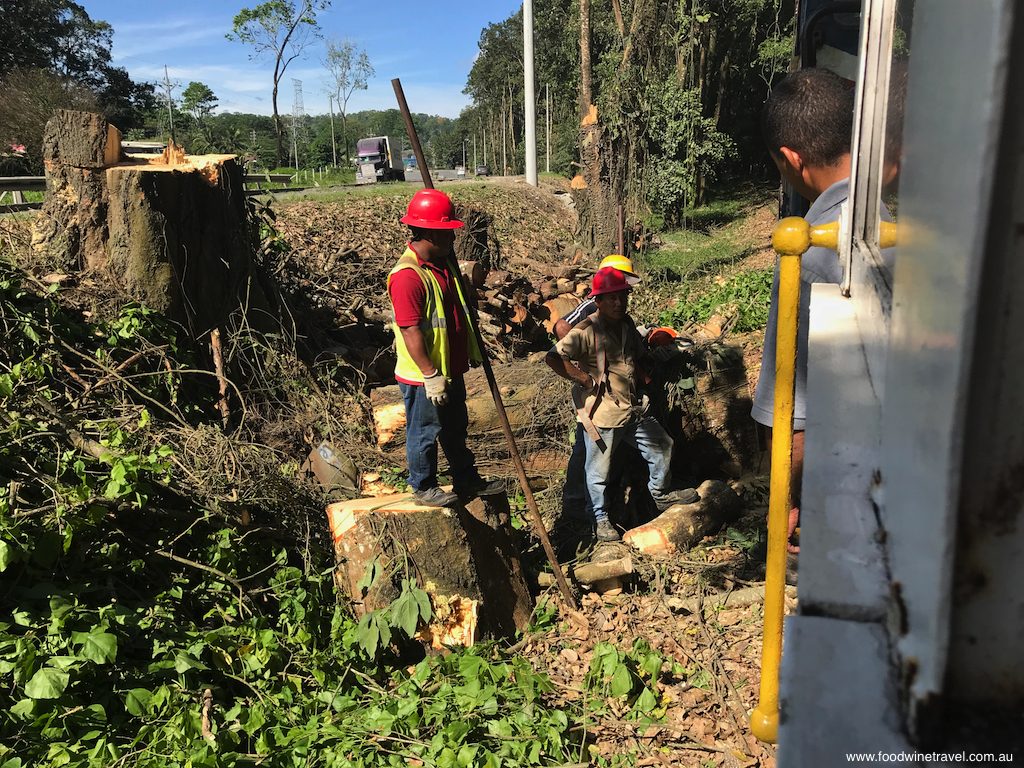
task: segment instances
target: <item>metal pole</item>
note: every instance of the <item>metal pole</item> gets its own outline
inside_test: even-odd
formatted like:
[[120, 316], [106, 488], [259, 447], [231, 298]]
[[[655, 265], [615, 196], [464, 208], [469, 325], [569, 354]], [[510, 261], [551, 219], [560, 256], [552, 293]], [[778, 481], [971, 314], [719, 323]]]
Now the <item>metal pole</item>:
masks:
[[169, 78], [167, 65], [165, 65], [165, 78], [164, 82], [169, 118], [169, 124], [170, 136], [173, 144], [175, 141], [175, 133], [173, 117], [172, 100], [172, 84]]
[[[576, 610], [577, 605], [553, 549], [527, 478], [524, 465], [518, 449], [478, 324], [471, 309], [469, 325], [482, 355], [482, 365], [496, 409], [527, 505], [534, 528], [542, 544], [562, 596], [571, 609]], [[434, 188], [399, 78], [391, 80], [420, 167], [425, 188]], [[471, 296], [452, 252], [451, 257], [451, 272], [461, 287], [463, 296]], [[471, 308], [474, 303], [467, 302]]]
[[772, 743], [776, 742], [779, 717], [779, 672], [782, 652], [787, 532], [791, 490], [794, 390], [800, 285], [800, 257], [812, 245], [835, 249], [838, 241], [838, 222], [813, 228], [802, 218], [790, 217], [781, 220], [774, 229], [771, 242], [779, 257], [778, 325], [776, 332], [776, 365], [770, 475], [770, 492], [767, 527], [767, 543], [762, 655], [758, 705], [750, 714], [751, 732], [761, 741]]
[[537, 160], [537, 143], [536, 106], [534, 62], [533, 15], [533, 0], [523, 0], [524, 76], [525, 158], [525, 175], [527, 184], [538, 187]]
[[545, 84], [545, 113], [546, 135], [546, 172], [550, 174], [550, 136], [551, 130], [550, 107], [550, 101], [549, 84]]
[[420, 171], [424, 187], [432, 189], [434, 185], [426, 161], [412, 118], [399, 78], [395, 78], [391, 81], [406, 128]]
[[333, 108], [333, 94], [328, 94], [329, 98], [330, 120], [331, 124], [332, 144], [332, 154], [334, 167], [337, 168], [337, 157], [335, 133], [335, 128]]

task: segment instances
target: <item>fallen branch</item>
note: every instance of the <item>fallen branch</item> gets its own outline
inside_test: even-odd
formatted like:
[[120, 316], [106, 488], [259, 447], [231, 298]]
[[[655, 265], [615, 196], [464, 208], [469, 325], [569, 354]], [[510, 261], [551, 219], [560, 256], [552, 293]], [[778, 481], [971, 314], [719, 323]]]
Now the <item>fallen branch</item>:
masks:
[[[666, 603], [670, 609], [695, 614], [702, 608], [744, 608], [764, 601], [764, 584], [762, 584], [737, 590], [718, 593], [705, 598], [696, 597], [692, 598], [669, 598]], [[795, 586], [785, 586], [786, 597], [795, 599], [798, 594]]]
[[224, 372], [224, 361], [220, 338], [220, 331], [218, 327], [211, 331], [211, 346], [219, 392], [218, 407], [221, 414], [222, 423], [225, 429], [227, 428], [230, 415], [227, 396], [228, 385]]

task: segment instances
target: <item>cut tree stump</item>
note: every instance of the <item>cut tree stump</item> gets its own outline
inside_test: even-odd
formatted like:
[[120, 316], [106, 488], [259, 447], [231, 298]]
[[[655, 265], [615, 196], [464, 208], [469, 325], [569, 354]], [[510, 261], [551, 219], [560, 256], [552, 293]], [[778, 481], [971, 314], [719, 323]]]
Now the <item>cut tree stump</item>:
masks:
[[738, 518], [742, 505], [741, 499], [729, 485], [719, 480], [707, 480], [697, 488], [700, 499], [696, 503], [674, 505], [651, 521], [626, 532], [623, 537], [624, 541], [645, 554], [667, 554], [688, 549], [698, 543], [706, 536], [716, 533], [723, 525], [733, 522]]
[[48, 122], [44, 142], [47, 193], [42, 212], [33, 226], [33, 247], [67, 268], [98, 272], [134, 299], [186, 325], [198, 337], [222, 323], [238, 307], [265, 310], [268, 306], [259, 284], [252, 279], [252, 240], [245, 204], [242, 169], [233, 155], [190, 156], [172, 144], [162, 155], [149, 158], [122, 155], [119, 132], [99, 115], [62, 109]]
[[[507, 497], [502, 496], [475, 499], [464, 507], [444, 508], [421, 505], [407, 493], [334, 503], [327, 508], [337, 562], [335, 578], [339, 590], [350, 599], [359, 615], [385, 606], [397, 598], [402, 577], [415, 576], [421, 589], [430, 595], [435, 619], [417, 636], [437, 649], [449, 645], [470, 645], [481, 636], [509, 638], [528, 625], [533, 603], [520, 565], [518, 548], [513, 538]], [[383, 575], [364, 593], [358, 584], [375, 558]]]

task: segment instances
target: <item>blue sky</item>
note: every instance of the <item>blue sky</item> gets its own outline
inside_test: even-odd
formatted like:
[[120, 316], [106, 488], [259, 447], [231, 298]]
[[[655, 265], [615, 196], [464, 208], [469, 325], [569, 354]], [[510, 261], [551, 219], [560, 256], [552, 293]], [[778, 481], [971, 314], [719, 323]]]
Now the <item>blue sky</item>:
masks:
[[[350, 39], [366, 50], [377, 73], [366, 91], [357, 91], [349, 101], [348, 112], [397, 107], [390, 79], [399, 76], [412, 111], [456, 117], [469, 100], [462, 92], [475, 55], [480, 32], [488, 24], [506, 19], [522, 5], [514, 0], [435, 0], [431, 3], [408, 0], [334, 0], [331, 8], [320, 16], [325, 39]], [[234, 15], [243, 7], [257, 5], [257, 1], [189, 0], [143, 3], [120, 0], [79, 0], [93, 19], [106, 21], [114, 27], [113, 54], [116, 65], [126, 68], [135, 81], [162, 81], [166, 63], [171, 80], [180, 83], [176, 96], [192, 79], [206, 83], [219, 99], [218, 110], [271, 114], [272, 60], [251, 60], [249, 47], [225, 39]], [[325, 114], [329, 110], [323, 66], [324, 42], [315, 40], [304, 57], [291, 62], [282, 81], [278, 102], [280, 113], [291, 113], [293, 101], [292, 78], [302, 79], [306, 114]]]

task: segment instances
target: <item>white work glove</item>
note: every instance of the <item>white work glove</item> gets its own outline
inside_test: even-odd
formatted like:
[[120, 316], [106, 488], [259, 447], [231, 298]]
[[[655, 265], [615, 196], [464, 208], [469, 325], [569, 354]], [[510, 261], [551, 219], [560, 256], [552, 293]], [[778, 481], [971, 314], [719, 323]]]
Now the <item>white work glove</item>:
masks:
[[424, 377], [424, 387], [426, 395], [429, 401], [436, 407], [444, 406], [448, 403], [447, 380], [440, 372], [435, 370], [434, 374]]

